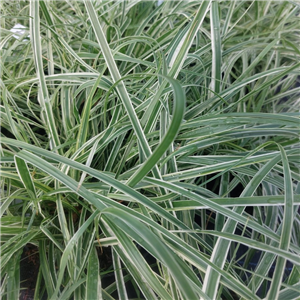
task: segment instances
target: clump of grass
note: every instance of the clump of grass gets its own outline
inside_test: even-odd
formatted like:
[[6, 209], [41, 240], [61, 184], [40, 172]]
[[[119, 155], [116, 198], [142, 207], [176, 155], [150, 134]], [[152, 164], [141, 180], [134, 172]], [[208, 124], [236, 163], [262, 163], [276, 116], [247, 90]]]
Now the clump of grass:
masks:
[[[294, 299], [300, 296], [299, 267], [300, 244], [299, 239], [299, 73], [299, 7], [295, 2], [231, 1], [85, 1], [32, 1], [1, 1], [1, 90], [1, 195], [1, 274], [3, 299], [19, 299], [21, 283], [20, 276], [21, 255], [25, 246], [31, 244], [38, 248], [39, 266], [34, 295], [35, 299], [185, 299]], [[18, 23], [26, 27], [17, 39], [11, 30]]]

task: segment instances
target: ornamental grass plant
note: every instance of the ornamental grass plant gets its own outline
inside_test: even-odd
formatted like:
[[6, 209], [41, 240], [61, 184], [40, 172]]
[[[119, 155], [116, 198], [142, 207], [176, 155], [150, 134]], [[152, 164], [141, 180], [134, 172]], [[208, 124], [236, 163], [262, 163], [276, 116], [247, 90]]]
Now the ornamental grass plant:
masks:
[[[173, 300], [214, 299], [281, 300], [300, 299], [300, 216], [299, 135], [300, 5], [295, 1], [143, 1], [138, 0], [106, 1], [26, 1], [1, 1], [1, 211], [1, 299], [25, 299], [24, 290], [29, 289], [26, 268], [35, 269], [31, 299], [88, 299], [154, 299]], [[13, 29], [16, 25], [23, 25], [17, 34]]]

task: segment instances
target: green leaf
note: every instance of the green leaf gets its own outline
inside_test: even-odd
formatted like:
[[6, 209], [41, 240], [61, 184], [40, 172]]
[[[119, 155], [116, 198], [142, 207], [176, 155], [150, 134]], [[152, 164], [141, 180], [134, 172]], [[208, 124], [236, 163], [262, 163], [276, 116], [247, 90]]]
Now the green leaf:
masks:
[[24, 160], [16, 156], [15, 159], [16, 168], [20, 177], [21, 180], [24, 186], [30, 195], [33, 199], [31, 199], [35, 202], [36, 197], [36, 193], [35, 188], [30, 172], [26, 163]]
[[[61, 258], [59, 269], [59, 273], [55, 290], [52, 294], [49, 295], [52, 300], [56, 299], [60, 289], [64, 274], [65, 269], [67, 265], [69, 259], [71, 259], [70, 256], [75, 247], [78, 240], [81, 236], [87, 229], [99, 212], [95, 211], [88, 219], [77, 231], [70, 240], [65, 249]], [[97, 279], [97, 283], [98, 285], [98, 281]]]
[[[288, 250], [290, 246], [291, 238], [291, 233], [293, 225], [293, 200], [294, 202], [293, 184], [288, 159], [285, 151], [282, 146], [278, 145], [280, 150], [282, 159], [285, 190], [284, 214], [282, 223], [283, 223], [282, 229], [279, 246], [279, 249], [284, 250]], [[278, 257], [277, 260], [272, 281], [269, 292], [267, 297], [271, 299], [277, 299], [279, 295], [281, 283], [283, 278], [286, 261], [286, 258]]]
[[100, 267], [96, 249], [92, 247], [92, 251], [90, 253], [88, 260], [87, 276], [86, 281], [86, 294], [85, 298], [88, 299], [102, 299], [101, 285], [100, 274]]
[[[118, 209], [114, 208], [106, 208], [102, 213], [104, 220], [111, 226], [112, 222], [117, 225], [121, 230], [125, 232], [129, 235], [151, 253], [155, 254], [163, 264], [169, 268], [171, 273], [173, 277], [176, 282], [179, 289], [186, 299], [196, 299], [197, 295], [192, 287], [182, 272], [183, 270], [179, 268], [179, 262], [174, 253], [170, 252], [163, 242], [154, 234], [143, 224], [132, 218], [127, 214]], [[118, 238], [120, 233], [115, 232]], [[109, 219], [105, 216], [111, 216]]]

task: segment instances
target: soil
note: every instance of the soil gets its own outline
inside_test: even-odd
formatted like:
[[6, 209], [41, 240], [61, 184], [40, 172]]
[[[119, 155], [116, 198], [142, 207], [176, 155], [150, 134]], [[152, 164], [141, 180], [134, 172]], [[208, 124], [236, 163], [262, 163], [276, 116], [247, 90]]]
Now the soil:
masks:
[[21, 258], [20, 267], [20, 282], [21, 290], [19, 300], [34, 300], [34, 291], [36, 283], [39, 270], [39, 260], [38, 247], [31, 244], [27, 244], [24, 248]]

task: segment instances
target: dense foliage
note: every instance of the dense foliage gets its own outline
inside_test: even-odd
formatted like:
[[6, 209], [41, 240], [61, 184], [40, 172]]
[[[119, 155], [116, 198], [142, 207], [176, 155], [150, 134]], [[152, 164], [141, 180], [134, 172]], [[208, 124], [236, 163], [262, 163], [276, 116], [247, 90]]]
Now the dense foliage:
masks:
[[[1, 1], [1, 263], [2, 299], [19, 299], [24, 287], [22, 262], [30, 257], [37, 271], [34, 281], [34, 299], [206, 299], [296, 299], [300, 297], [300, 277], [299, 90], [300, 53], [299, 48], [299, 4], [292, 1], [106, 1], [31, 1]], [[17, 23], [24, 26], [17, 35], [12, 29]], [[33, 254], [27, 251], [30, 245], [34, 247]]]

